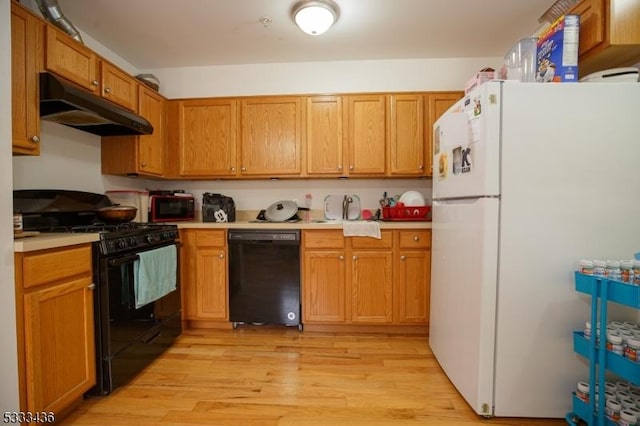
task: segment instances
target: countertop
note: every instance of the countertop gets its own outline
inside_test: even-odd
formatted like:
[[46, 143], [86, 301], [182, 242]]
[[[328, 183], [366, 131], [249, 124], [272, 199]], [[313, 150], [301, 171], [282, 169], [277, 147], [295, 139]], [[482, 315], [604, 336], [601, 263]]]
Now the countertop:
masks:
[[[249, 220], [240, 220], [235, 222], [221, 223], [196, 221], [184, 222], [175, 222], [179, 229], [299, 229], [306, 230], [313, 229], [317, 230], [328, 229], [342, 229], [342, 221], [310, 222], [280, 223], [255, 223]], [[85, 234], [81, 233], [42, 233], [37, 236], [14, 239], [14, 252], [28, 252], [94, 242], [99, 240], [99, 233], [93, 233]], [[380, 229], [431, 229], [431, 222], [424, 221], [379, 221]]]
[[[176, 222], [179, 229], [303, 229], [313, 229], [317, 230], [328, 229], [343, 229], [342, 221], [318, 221], [304, 222], [304, 221], [289, 223], [278, 223], [262, 222], [256, 223], [249, 220], [239, 220], [234, 222], [222, 223], [197, 221], [185, 222]], [[431, 229], [431, 222], [427, 221], [379, 221], [380, 229]]]
[[37, 236], [14, 239], [14, 252], [27, 252], [62, 247], [94, 242], [99, 240], [99, 233], [42, 233]]

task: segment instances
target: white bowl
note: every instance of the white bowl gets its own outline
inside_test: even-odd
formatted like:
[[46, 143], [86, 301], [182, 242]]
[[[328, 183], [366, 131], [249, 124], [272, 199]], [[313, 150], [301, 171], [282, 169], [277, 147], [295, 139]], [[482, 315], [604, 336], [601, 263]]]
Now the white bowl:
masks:
[[406, 191], [400, 196], [399, 202], [402, 202], [405, 206], [412, 207], [425, 206], [426, 204], [425, 200], [422, 194], [416, 191]]

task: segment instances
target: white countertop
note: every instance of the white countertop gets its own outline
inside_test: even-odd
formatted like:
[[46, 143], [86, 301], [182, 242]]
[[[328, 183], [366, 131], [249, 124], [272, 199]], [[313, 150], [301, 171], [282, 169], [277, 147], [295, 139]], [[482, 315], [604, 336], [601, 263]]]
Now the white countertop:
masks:
[[[310, 229], [343, 229], [342, 221], [308, 222], [281, 223], [261, 222], [257, 223], [249, 221], [242, 220], [238, 221], [223, 223], [197, 221], [183, 222], [175, 222], [179, 229], [303, 229], [301, 230]], [[431, 222], [427, 221], [379, 221], [380, 229], [431, 229]]]
[[[189, 222], [175, 222], [179, 229], [303, 229], [338, 229], [343, 229], [342, 221], [310, 222], [282, 223], [254, 223], [250, 221], [243, 220], [234, 222], [222, 223], [195, 221]], [[37, 236], [14, 239], [14, 252], [27, 252], [94, 242], [99, 240], [99, 233], [42, 233]], [[379, 221], [380, 229], [431, 229], [431, 222], [423, 221]]]
[[14, 239], [14, 252], [27, 252], [54, 248], [94, 242], [99, 240], [99, 233], [42, 233], [37, 236]]

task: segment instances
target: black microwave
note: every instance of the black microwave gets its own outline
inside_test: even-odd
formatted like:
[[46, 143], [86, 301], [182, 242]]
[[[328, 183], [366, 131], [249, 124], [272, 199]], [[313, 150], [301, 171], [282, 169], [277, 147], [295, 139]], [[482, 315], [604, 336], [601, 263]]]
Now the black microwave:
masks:
[[195, 216], [195, 200], [193, 196], [165, 195], [151, 195], [149, 202], [149, 222], [163, 222], [186, 221], [194, 220]]

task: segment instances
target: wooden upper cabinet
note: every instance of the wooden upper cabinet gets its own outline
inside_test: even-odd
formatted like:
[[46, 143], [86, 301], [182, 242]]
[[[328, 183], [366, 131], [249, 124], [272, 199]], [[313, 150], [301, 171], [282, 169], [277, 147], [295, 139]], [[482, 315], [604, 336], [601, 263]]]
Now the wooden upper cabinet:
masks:
[[343, 117], [342, 98], [338, 96], [315, 96], [306, 98], [306, 121], [307, 171], [307, 175], [315, 175], [340, 176], [344, 172]]
[[579, 63], [578, 68], [580, 77], [584, 76], [593, 72], [616, 67], [629, 66], [640, 61], [640, 0], [583, 0], [567, 12], [580, 15]]
[[149, 135], [117, 136], [106, 136], [101, 138], [101, 165], [103, 174], [122, 175], [142, 175], [154, 177], [166, 175], [167, 128], [167, 100], [158, 93], [140, 84], [137, 109], [140, 115], [149, 121], [153, 128], [153, 133]]
[[138, 147], [137, 151], [138, 157], [139, 173], [160, 176], [166, 171], [164, 166], [166, 149], [166, 99], [152, 89], [140, 85], [138, 105], [138, 113], [149, 121], [154, 129], [152, 135], [144, 135], [138, 136]]
[[460, 99], [463, 97], [463, 92], [439, 92], [429, 94], [427, 95], [427, 107], [425, 113], [425, 130], [427, 133], [427, 145], [428, 153], [426, 157], [425, 166], [428, 176], [432, 176], [433, 146], [433, 127], [436, 121], [452, 106]]
[[346, 97], [346, 104], [345, 119], [347, 131], [348, 158], [349, 160], [348, 175], [381, 175], [385, 174], [386, 156], [386, 95], [355, 95]]
[[133, 111], [138, 111], [138, 88], [139, 84], [136, 79], [113, 65], [105, 61], [100, 61], [101, 77], [101, 93], [103, 97], [123, 107]]
[[424, 133], [424, 96], [420, 94], [398, 94], [389, 96], [389, 109], [390, 121], [388, 146], [389, 144], [389, 162], [388, 171], [389, 175], [423, 176], [427, 174], [425, 166], [425, 162], [428, 151]]
[[176, 130], [177, 134], [178, 161], [179, 165], [178, 175], [183, 177], [232, 176], [237, 174], [236, 159], [236, 153], [238, 122], [238, 101], [231, 99], [195, 99], [171, 102], [177, 102], [176, 111], [172, 114], [176, 119], [175, 125], [171, 122], [171, 127]]
[[45, 64], [46, 69], [94, 93], [99, 94], [99, 80], [98, 57], [92, 50], [83, 45], [52, 25], [47, 25], [46, 30], [46, 41]]
[[268, 176], [299, 175], [302, 170], [301, 162], [302, 156], [302, 97], [265, 97], [245, 99], [241, 101], [241, 125], [240, 156], [241, 174], [245, 176]]
[[44, 49], [43, 42], [45, 24], [15, 3], [11, 2], [12, 84], [12, 154], [23, 155], [39, 155], [40, 151], [39, 83], [38, 74], [42, 67]]

